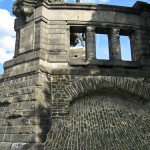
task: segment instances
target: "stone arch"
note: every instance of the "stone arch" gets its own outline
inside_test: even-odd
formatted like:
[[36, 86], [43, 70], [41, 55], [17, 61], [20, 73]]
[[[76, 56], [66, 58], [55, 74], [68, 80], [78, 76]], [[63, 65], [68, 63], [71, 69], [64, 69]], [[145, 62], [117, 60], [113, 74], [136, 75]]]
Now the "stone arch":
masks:
[[111, 88], [118, 89], [125, 92], [129, 93], [136, 96], [137, 97], [142, 97], [145, 101], [149, 101], [150, 99], [150, 87], [146, 84], [140, 80], [136, 79], [131, 79], [123, 77], [118, 77], [94, 76], [91, 76], [87, 77], [83, 77], [75, 82], [70, 84], [70, 85], [65, 88], [64, 91], [68, 97], [66, 109], [73, 100], [74, 99], [78, 98], [78, 97], [86, 95], [95, 91], [100, 91], [105, 88], [107, 89]]
[[[117, 77], [105, 77], [95, 76], [93, 77], [83, 77], [72, 83], [64, 89], [67, 96], [68, 96], [68, 100], [66, 105], [69, 108], [65, 107], [69, 110], [67, 116], [54, 119], [51, 129], [48, 135], [46, 143], [45, 142], [46, 149], [77, 149], [80, 147], [81, 150], [114, 149], [118, 150], [123, 149], [132, 149], [134, 144], [135, 149], [150, 149], [149, 138], [150, 130], [149, 126], [150, 118], [149, 103], [145, 105], [141, 105], [140, 101], [137, 103], [135, 102], [137, 97], [141, 100], [149, 101], [150, 95], [149, 96], [150, 87], [142, 81], [138, 81], [137, 79], [132, 79]], [[104, 89], [116, 89], [113, 91], [117, 92], [118, 89], [122, 93], [130, 93], [129, 97], [133, 95], [133, 100], [121, 96], [116, 93], [102, 93]], [[52, 143], [56, 143], [57, 141], [57, 145]], [[89, 143], [95, 143], [90, 145]]]

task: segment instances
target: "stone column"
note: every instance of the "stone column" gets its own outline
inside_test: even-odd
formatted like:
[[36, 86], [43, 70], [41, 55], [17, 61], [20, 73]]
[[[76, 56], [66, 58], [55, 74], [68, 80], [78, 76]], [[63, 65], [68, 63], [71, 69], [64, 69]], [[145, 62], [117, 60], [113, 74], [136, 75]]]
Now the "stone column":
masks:
[[17, 57], [19, 53], [19, 49], [20, 39], [20, 29], [16, 30], [16, 36], [15, 49], [14, 57]]
[[120, 34], [119, 36], [120, 32], [120, 29], [114, 28], [112, 28], [109, 35], [109, 46], [110, 60], [121, 60], [121, 55], [120, 40]]
[[135, 30], [137, 31], [133, 31], [135, 32], [131, 34], [130, 37], [130, 41], [131, 49], [132, 59], [133, 61], [137, 61], [141, 58], [142, 54], [142, 46], [141, 35], [139, 30]]
[[86, 53], [87, 61], [95, 60], [96, 58], [96, 53], [95, 38], [95, 27], [91, 26], [89, 26], [88, 28], [87, 26], [86, 37]]
[[70, 26], [66, 26], [66, 32], [65, 37], [66, 35], [65, 40], [66, 38], [65, 43], [65, 49], [67, 52], [68, 53], [69, 53], [70, 47]]
[[42, 18], [41, 18], [35, 21], [35, 34], [34, 45], [34, 49], [37, 50], [42, 49], [46, 49], [47, 47], [47, 20], [46, 20]]

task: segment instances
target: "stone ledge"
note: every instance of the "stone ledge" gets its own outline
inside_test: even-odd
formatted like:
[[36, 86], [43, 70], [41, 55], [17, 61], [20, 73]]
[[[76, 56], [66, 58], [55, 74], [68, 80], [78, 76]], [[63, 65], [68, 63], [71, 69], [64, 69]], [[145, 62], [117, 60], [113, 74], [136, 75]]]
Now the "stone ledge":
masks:
[[58, 64], [61, 64], [59, 63], [55, 63], [53, 66], [49, 65], [48, 66], [42, 65], [35, 66], [30, 68], [30, 67], [23, 70], [19, 70], [10, 72], [3, 74], [1, 80], [0, 78], [0, 82], [6, 81], [4, 80], [6, 79], [17, 78], [20, 76], [32, 75], [36, 74], [39, 72], [44, 72], [50, 74], [60, 74], [69, 75], [67, 74], [74, 75], [88, 75], [86, 74], [92, 75], [113, 76], [118, 76], [137, 77], [149, 77], [150, 75], [150, 71], [145, 69], [145, 70], [141, 68], [137, 68], [139, 67], [133, 63], [131, 65], [129, 61], [130, 66], [125, 65], [126, 63], [123, 66], [119, 65], [117, 67], [111, 66], [111, 64], [104, 65], [98, 66], [91, 65], [85, 66], [87, 65], [78, 66], [80, 65], [68, 66], [64, 66], [54, 67]]
[[132, 77], [149, 77], [150, 75], [150, 71], [142, 70], [122, 68], [118, 68], [108, 67], [107, 68], [101, 67], [90, 66], [86, 66], [78, 67], [80, 66], [75, 67], [63, 68], [51, 68], [51, 71], [49, 67], [45, 67], [43, 66], [39, 69], [43, 72], [47, 72], [47, 73], [55, 75], [55, 74], [58, 75], [64, 74], [65, 75], [83, 75], [83, 76], [87, 75], [91, 75], [96, 76], [94, 75], [109, 76], [115, 76]]
[[43, 51], [33, 51], [35, 52], [32, 51], [24, 54], [22, 54], [15, 58], [11, 60], [4, 63], [4, 68], [10, 67], [15, 65], [18, 64], [22, 63], [23, 62], [31, 61], [36, 59], [43, 58], [41, 57], [46, 55], [45, 54]]
[[83, 61], [83, 62], [71, 59], [70, 60], [69, 65], [74, 66], [80, 66], [84, 65], [82, 66], [88, 65], [92, 65], [104, 67], [115, 67], [130, 68], [138, 68], [142, 65], [138, 64], [140, 63], [135, 61], [130, 61], [114, 60], [97, 60], [99, 59], [95, 60], [91, 60], [90, 62], [90, 60], [86, 62]]
[[64, 3], [52, 4], [42, 3], [44, 4], [40, 3], [42, 4], [38, 5], [38, 7], [43, 5], [44, 6], [48, 8], [55, 9], [79, 9], [83, 10], [81, 9], [86, 10], [84, 9], [89, 10], [103, 10], [114, 11], [114, 9], [119, 12], [125, 12], [138, 14], [139, 13], [138, 9], [137, 9], [130, 7], [119, 6], [111, 5], [100, 4], [88, 3], [90, 4], [84, 3]]

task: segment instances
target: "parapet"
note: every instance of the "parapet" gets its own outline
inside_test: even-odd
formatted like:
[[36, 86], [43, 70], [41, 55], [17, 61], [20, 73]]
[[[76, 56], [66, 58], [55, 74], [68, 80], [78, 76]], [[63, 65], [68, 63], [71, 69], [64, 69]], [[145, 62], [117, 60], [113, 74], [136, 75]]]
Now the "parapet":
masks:
[[[42, 0], [38, 1], [26, 0], [19, 0], [14, 3], [13, 12], [17, 17], [15, 21], [16, 38], [16, 42], [14, 59], [5, 63], [4, 67], [6, 73], [16, 69], [21, 64], [36, 61], [34, 60], [40, 61], [43, 69], [51, 73], [62, 68], [68, 70], [64, 72], [69, 74], [71, 69], [76, 69], [72, 72], [80, 73], [85, 71], [76, 71], [80, 68], [89, 67], [91, 66], [109, 69], [116, 68], [121, 68], [125, 71], [135, 71], [134, 76], [144, 75], [141, 73], [136, 73], [142, 71], [148, 71], [150, 66], [150, 19], [149, 4], [142, 2], [137, 2], [133, 7], [129, 7], [106, 5], [75, 3], [67, 3], [61, 0], [55, 1], [50, 1]], [[109, 51], [109, 60], [101, 60], [96, 58], [96, 42], [95, 35], [96, 33], [108, 35]], [[132, 61], [125, 61], [121, 59], [120, 40], [121, 35], [129, 36], [131, 48], [131, 53]], [[83, 33], [84, 37], [85, 45], [82, 50], [77, 48], [71, 48], [71, 37], [72, 33]], [[93, 73], [98, 71], [89, 71]], [[150, 73], [143, 73], [146, 75]]]

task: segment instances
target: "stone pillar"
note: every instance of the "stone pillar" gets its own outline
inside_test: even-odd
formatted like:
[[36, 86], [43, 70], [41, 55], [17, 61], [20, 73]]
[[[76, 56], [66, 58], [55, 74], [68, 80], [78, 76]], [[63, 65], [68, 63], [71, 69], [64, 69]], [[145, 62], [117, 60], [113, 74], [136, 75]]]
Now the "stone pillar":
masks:
[[138, 61], [142, 55], [142, 46], [141, 35], [139, 30], [137, 30], [133, 32], [130, 36], [130, 43], [131, 47], [132, 61]]
[[140, 64], [144, 67], [143, 68], [147, 70], [148, 69], [149, 71], [150, 67], [150, 38], [149, 34], [150, 36], [150, 31], [146, 31], [142, 30], [140, 32], [141, 42], [140, 40], [141, 44], [140, 47], [141, 45], [141, 55], [139, 59], [140, 60]]
[[120, 40], [120, 34], [119, 36], [120, 32], [120, 29], [114, 28], [112, 28], [109, 35], [109, 46], [110, 60], [121, 60], [121, 55]]
[[35, 21], [35, 33], [34, 48], [35, 50], [44, 49], [46, 49], [47, 43], [47, 21], [42, 18], [40, 18], [40, 19]]
[[95, 27], [91, 26], [89, 26], [88, 28], [87, 26], [86, 37], [86, 56], [88, 61], [95, 60], [96, 58], [96, 53], [95, 38]]
[[70, 45], [70, 27], [68, 26], [66, 26], [66, 33], [65, 37], [66, 35], [65, 39], [66, 37], [65, 44], [65, 48], [67, 51], [67, 53], [69, 53]]
[[17, 30], [16, 31], [16, 37], [15, 48], [15, 52], [14, 57], [18, 56], [19, 52], [19, 48], [20, 38], [20, 29], [19, 29]]

